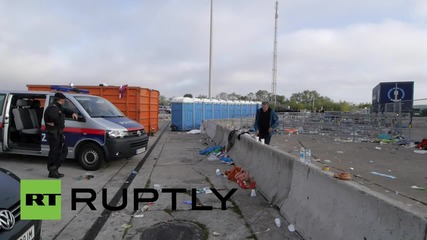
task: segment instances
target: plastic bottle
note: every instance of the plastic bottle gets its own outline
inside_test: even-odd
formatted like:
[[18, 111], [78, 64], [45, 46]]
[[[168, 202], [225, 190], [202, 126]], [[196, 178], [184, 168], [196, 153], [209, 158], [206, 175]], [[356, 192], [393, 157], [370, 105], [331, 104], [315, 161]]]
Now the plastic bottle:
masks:
[[299, 159], [301, 162], [305, 162], [305, 149], [306, 148], [302, 147], [300, 149], [299, 155]]
[[216, 169], [216, 176], [221, 176], [221, 172], [220, 169]]
[[305, 155], [305, 162], [306, 164], [311, 163], [311, 149], [307, 148]]
[[280, 218], [275, 218], [275, 222], [276, 226], [280, 228], [281, 226], [281, 222]]

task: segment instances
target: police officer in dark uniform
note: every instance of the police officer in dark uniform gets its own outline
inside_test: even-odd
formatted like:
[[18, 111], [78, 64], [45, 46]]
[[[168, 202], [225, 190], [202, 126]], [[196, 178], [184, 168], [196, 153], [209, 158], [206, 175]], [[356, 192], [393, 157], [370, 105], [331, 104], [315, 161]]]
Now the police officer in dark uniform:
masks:
[[47, 166], [49, 173], [48, 178], [60, 178], [65, 175], [60, 173], [57, 171], [65, 159], [68, 153], [68, 149], [65, 143], [65, 139], [63, 134], [63, 130], [65, 126], [65, 115], [71, 115], [73, 119], [78, 120], [78, 115], [70, 110], [63, 107], [66, 98], [64, 94], [60, 93], [55, 93], [54, 97], [54, 101], [47, 107], [44, 114], [44, 118], [46, 129], [47, 134], [46, 135], [48, 143], [50, 148], [48, 156], [48, 162]]

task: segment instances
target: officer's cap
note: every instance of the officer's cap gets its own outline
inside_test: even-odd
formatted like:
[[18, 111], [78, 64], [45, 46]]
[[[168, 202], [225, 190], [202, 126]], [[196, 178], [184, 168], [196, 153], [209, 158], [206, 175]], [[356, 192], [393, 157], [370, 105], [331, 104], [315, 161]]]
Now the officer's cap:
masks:
[[57, 93], [55, 93], [54, 97], [57, 99], [66, 99], [65, 95], [59, 92]]

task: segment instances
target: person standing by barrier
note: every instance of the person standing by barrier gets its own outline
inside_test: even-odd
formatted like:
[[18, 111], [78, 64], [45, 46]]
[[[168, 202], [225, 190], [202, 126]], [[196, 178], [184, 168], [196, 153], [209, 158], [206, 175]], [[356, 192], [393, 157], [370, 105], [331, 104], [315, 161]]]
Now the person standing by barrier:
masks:
[[71, 115], [73, 119], [78, 120], [78, 115], [70, 110], [63, 107], [66, 98], [64, 94], [60, 93], [55, 93], [54, 97], [54, 101], [47, 107], [44, 114], [44, 118], [46, 129], [46, 137], [50, 147], [48, 155], [48, 162], [47, 166], [49, 173], [48, 178], [60, 178], [64, 176], [64, 174], [59, 173], [58, 169], [62, 164], [66, 157], [68, 152], [68, 149], [65, 143], [65, 139], [63, 133], [65, 125], [65, 115]]
[[279, 120], [277, 115], [274, 110], [269, 107], [269, 103], [267, 102], [262, 102], [262, 104], [261, 108], [257, 110], [256, 115], [254, 126], [256, 133], [256, 134], [260, 139], [264, 139], [264, 144], [269, 144], [274, 130], [279, 124]]

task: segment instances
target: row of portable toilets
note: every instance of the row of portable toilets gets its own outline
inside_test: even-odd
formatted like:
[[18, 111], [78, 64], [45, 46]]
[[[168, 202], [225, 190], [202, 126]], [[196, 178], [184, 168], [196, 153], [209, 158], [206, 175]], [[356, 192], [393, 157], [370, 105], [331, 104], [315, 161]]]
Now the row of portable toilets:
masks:
[[199, 129], [204, 120], [213, 119], [242, 118], [254, 117], [257, 109], [261, 107], [261, 102], [220, 100], [215, 100], [181, 97], [173, 99], [171, 103], [172, 123], [172, 128], [179, 131], [195, 129]]

